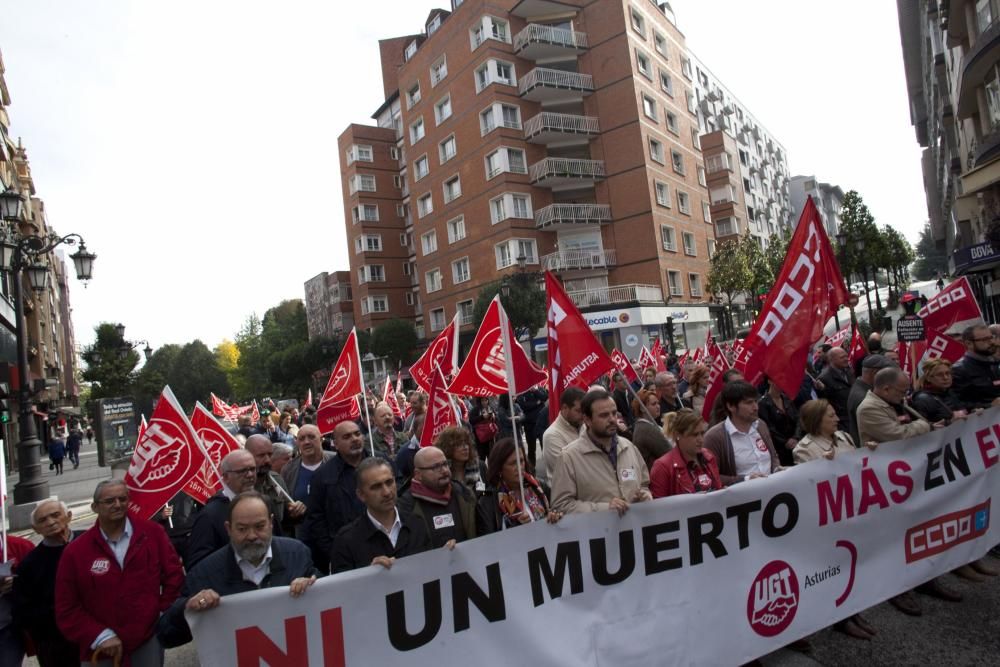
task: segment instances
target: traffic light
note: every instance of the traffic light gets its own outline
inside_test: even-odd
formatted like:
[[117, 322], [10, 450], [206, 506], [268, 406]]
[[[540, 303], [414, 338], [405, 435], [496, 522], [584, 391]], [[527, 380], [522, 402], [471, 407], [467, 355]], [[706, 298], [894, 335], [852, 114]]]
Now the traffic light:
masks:
[[12, 419], [12, 415], [9, 402], [10, 396], [10, 385], [6, 382], [0, 382], [0, 424], [8, 424]]
[[675, 354], [675, 348], [674, 344], [675, 338], [675, 333], [674, 324], [672, 316], [668, 316], [666, 323], [666, 330], [668, 342], [669, 349], [668, 350], [670, 354]]

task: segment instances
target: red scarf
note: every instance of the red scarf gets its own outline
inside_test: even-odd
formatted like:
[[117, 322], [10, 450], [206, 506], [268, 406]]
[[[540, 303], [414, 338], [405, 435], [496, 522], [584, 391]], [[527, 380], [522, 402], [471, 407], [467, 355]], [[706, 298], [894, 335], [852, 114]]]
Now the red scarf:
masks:
[[414, 498], [418, 498], [438, 505], [447, 506], [450, 502], [450, 498], [452, 490], [452, 486], [450, 482], [443, 493], [437, 492], [427, 487], [417, 480], [413, 478], [410, 488], [411, 494]]

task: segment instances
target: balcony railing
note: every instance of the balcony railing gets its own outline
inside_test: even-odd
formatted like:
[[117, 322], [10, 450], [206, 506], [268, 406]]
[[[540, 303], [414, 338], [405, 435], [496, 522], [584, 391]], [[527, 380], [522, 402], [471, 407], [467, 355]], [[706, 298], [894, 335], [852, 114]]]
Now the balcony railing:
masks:
[[[583, 50], [589, 47], [588, 37], [585, 33], [545, 25], [529, 24], [516, 35], [514, 41], [515, 51], [519, 52], [532, 45], [539, 45], [540, 55], [550, 55], [551, 47], [579, 50]], [[550, 47], [546, 51], [544, 47]]]
[[637, 284], [626, 284], [585, 290], [569, 291], [568, 295], [578, 307], [601, 306], [624, 303], [657, 303], [661, 305], [664, 301], [661, 286]]
[[525, 139], [529, 140], [543, 133], [580, 134], [599, 134], [599, 123], [597, 118], [584, 116], [547, 112], [543, 112], [531, 118], [524, 123], [524, 131]]
[[605, 163], [599, 160], [560, 158], [548, 157], [532, 165], [529, 171], [531, 183], [535, 183], [548, 179], [589, 179], [593, 180], [605, 178], [606, 174]]
[[615, 249], [607, 250], [572, 250], [564, 250], [541, 257], [543, 269], [553, 271], [576, 270], [585, 270], [605, 268], [616, 265], [616, 253]]
[[519, 95], [524, 96], [537, 87], [584, 92], [594, 92], [593, 76], [587, 74], [537, 67], [526, 73], [519, 82]]
[[543, 228], [550, 225], [561, 224], [570, 224], [574, 225], [581, 224], [605, 223], [611, 221], [611, 212], [610, 205], [592, 204], [552, 204], [535, 211], [535, 219], [536, 227]]

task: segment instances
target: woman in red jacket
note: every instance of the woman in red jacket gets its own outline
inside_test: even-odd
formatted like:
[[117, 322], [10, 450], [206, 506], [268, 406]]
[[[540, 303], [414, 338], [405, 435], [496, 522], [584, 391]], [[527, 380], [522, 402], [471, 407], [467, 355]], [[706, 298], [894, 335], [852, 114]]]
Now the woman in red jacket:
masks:
[[654, 498], [683, 494], [717, 490], [722, 488], [718, 467], [713, 453], [702, 449], [706, 425], [700, 414], [686, 408], [669, 414], [664, 419], [664, 432], [674, 443], [674, 449], [656, 460], [650, 473], [650, 490]]

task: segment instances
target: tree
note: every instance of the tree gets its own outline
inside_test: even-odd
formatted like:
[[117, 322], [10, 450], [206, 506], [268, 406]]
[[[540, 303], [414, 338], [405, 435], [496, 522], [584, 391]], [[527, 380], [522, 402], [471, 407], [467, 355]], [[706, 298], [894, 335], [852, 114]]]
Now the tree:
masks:
[[149, 415], [155, 401], [162, 391], [163, 387], [169, 383], [169, 375], [171, 367], [181, 351], [181, 346], [174, 344], [165, 344], [158, 348], [151, 356], [137, 375], [135, 386], [135, 395], [141, 412]]
[[412, 361], [412, 356], [418, 342], [414, 326], [410, 322], [395, 318], [381, 324], [374, 329], [371, 339], [371, 352], [378, 357], [386, 357], [391, 367], [398, 367], [403, 364]]
[[261, 322], [255, 314], [250, 314], [235, 338], [235, 344], [239, 352], [239, 363], [235, 370], [230, 377], [231, 390], [238, 399], [248, 399], [265, 395], [269, 381], [266, 365], [266, 358], [262, 338], [262, 329]]
[[[482, 320], [493, 298], [500, 292], [502, 304], [518, 340], [523, 340], [532, 335], [546, 324], [545, 307], [545, 292], [539, 285], [539, 278], [537, 274], [528, 272], [517, 272], [502, 280], [487, 284], [481, 290], [474, 305], [473, 320], [477, 326]], [[504, 282], [509, 290], [506, 296], [501, 293], [501, 288]]]
[[901, 291], [909, 285], [909, 275], [908, 268], [914, 259], [913, 250], [909, 243], [900, 233], [886, 224], [881, 232], [886, 249], [885, 264], [889, 273], [890, 284], [895, 286], [895, 291], [897, 298]]
[[742, 251], [742, 243], [738, 239], [720, 242], [711, 258], [707, 284], [707, 289], [713, 294], [725, 298], [727, 305], [726, 313], [730, 332], [736, 331], [732, 320], [732, 307], [736, 298], [740, 293], [745, 292], [752, 279], [750, 268], [745, 255]]
[[139, 354], [133, 349], [129, 348], [112, 323], [103, 322], [95, 327], [96, 338], [93, 344], [85, 347], [81, 355], [86, 367], [83, 371], [83, 380], [92, 383], [91, 396], [93, 400], [103, 398], [130, 395], [135, 377], [135, 369], [140, 359]]
[[764, 259], [770, 279], [770, 285], [776, 281], [786, 257], [792, 233], [791, 228], [785, 228], [782, 232], [773, 234], [769, 238], [767, 247], [764, 251]]
[[214, 392], [224, 396], [229, 394], [228, 381], [223, 371], [218, 367], [215, 356], [201, 340], [195, 340], [183, 346], [175, 357], [167, 375], [168, 383], [181, 405], [190, 411], [196, 400], [210, 406], [210, 393]]
[[948, 257], [943, 246], [934, 241], [929, 221], [927, 222], [921, 231], [919, 240], [915, 250], [916, 259], [913, 265], [913, 276], [919, 280], [930, 280], [935, 278], [940, 271], [941, 276], [948, 272]]
[[758, 312], [761, 305], [760, 296], [767, 292], [774, 283], [775, 275], [771, 272], [765, 253], [757, 239], [748, 233], [740, 239], [740, 251], [743, 255], [749, 271], [750, 279], [745, 288], [750, 302], [754, 311]]
[[[873, 265], [873, 260], [882, 253], [882, 246], [879, 232], [873, 217], [857, 191], [853, 190], [846, 193], [842, 205], [840, 230], [849, 239], [843, 252], [842, 273], [850, 283], [852, 275], [864, 275]], [[865, 293], [869, 314], [872, 310], [870, 294], [866, 287]], [[858, 240], [863, 241], [863, 248], [859, 247]], [[876, 290], [876, 300], [878, 295]]]

